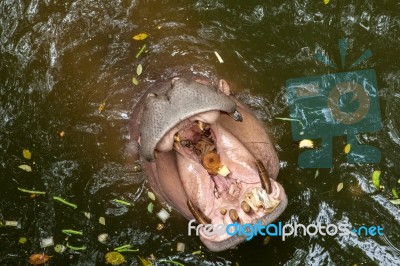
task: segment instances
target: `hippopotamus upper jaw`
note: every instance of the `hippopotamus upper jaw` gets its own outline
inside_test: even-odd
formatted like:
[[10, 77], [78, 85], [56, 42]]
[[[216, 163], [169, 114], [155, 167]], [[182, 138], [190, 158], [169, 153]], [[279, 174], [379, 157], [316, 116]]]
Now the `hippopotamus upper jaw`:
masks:
[[[140, 149], [148, 175], [150, 184], [154, 191], [189, 220], [195, 218], [199, 223], [226, 224], [235, 222], [252, 223], [259, 221], [264, 225], [276, 219], [286, 207], [287, 199], [282, 186], [275, 181], [279, 168], [278, 159], [273, 146], [262, 124], [248, 108], [231, 95], [228, 84], [221, 79], [217, 88], [191, 80], [182, 78], [163, 83], [162, 93], [144, 98], [135, 110], [138, 121], [133, 121], [138, 127], [131, 136], [139, 136]], [[210, 236], [201, 233], [200, 238], [206, 246], [215, 251], [227, 249], [245, 240], [241, 237], [231, 237], [226, 234]]]

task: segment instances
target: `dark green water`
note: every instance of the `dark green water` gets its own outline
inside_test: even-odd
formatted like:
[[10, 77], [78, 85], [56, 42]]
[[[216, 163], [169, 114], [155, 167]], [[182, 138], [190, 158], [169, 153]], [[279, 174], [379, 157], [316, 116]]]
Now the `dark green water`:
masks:
[[[30, 254], [43, 252], [52, 256], [50, 265], [104, 265], [104, 254], [118, 246], [129, 243], [140, 252], [126, 253], [127, 265], [140, 265], [137, 255], [148, 257], [151, 253], [158, 259], [172, 259], [188, 265], [323, 265], [400, 265], [400, 209], [389, 202], [392, 188], [400, 189], [399, 153], [400, 149], [400, 4], [396, 0], [332, 1], [326, 6], [322, 0], [293, 1], [111, 1], [1, 0], [0, 8], [0, 221], [18, 221], [18, 227], [0, 227], [0, 265], [26, 265]], [[204, 249], [199, 239], [187, 235], [187, 221], [174, 211], [162, 231], [155, 229], [161, 220], [147, 212], [149, 187], [137, 161], [129, 153], [129, 116], [142, 87], [131, 85], [139, 62], [145, 67], [139, 79], [140, 84], [147, 84], [173, 72], [178, 67], [208, 75], [211, 71], [230, 82], [239, 97], [253, 108], [269, 128], [274, 138], [281, 163], [279, 179], [287, 193], [289, 204], [280, 221], [308, 223], [345, 223], [354, 226], [382, 225], [385, 237], [291, 237], [284, 241], [275, 236], [265, 247], [261, 237], [242, 245], [237, 249], [215, 254]], [[314, 53], [321, 48], [340, 66], [338, 41], [341, 37], [349, 39], [348, 62], [354, 62], [365, 50], [372, 49], [374, 56], [360, 65], [360, 69], [374, 68], [377, 74], [383, 129], [377, 133], [362, 134], [358, 141], [379, 147], [383, 157], [379, 164], [348, 165], [342, 151], [346, 141], [344, 137], [334, 137], [334, 163], [331, 169], [320, 170], [316, 177], [316, 169], [300, 169], [297, 164], [298, 148], [292, 141], [290, 123], [274, 119], [289, 116], [285, 93], [286, 79], [336, 72], [315, 60]], [[52, 247], [40, 248], [40, 239], [53, 237], [55, 244], [86, 245], [85, 251], [66, 251], [62, 254], [55, 253]], [[378, 193], [371, 183], [371, 173], [379, 168], [382, 172], [381, 183], [385, 188]], [[17, 190], [18, 187], [48, 192], [34, 198]], [[84, 234], [66, 239], [61, 229], [82, 230]], [[59, 196], [78, 205], [77, 210], [53, 200], [53, 196]], [[132, 36], [142, 32], [150, 36], [144, 41], [133, 41]], [[109, 241], [105, 244], [98, 242], [97, 237], [100, 233], [109, 233]], [[185, 242], [186, 250], [182, 253], [176, 253], [176, 242]], [[116, 198], [131, 202], [134, 206], [129, 207], [112, 202]], [[22, 149], [30, 149], [33, 159], [24, 159]], [[17, 167], [23, 164], [31, 165], [33, 172], [26, 172]], [[135, 56], [145, 42], [147, 51], [135, 60]], [[223, 64], [218, 63], [213, 51], [218, 51], [224, 60]], [[338, 193], [335, 188], [342, 181], [345, 187]], [[99, 224], [98, 217], [105, 217], [106, 225]], [[156, 201], [154, 210], [159, 211], [163, 206]], [[18, 243], [20, 237], [27, 237], [28, 243]], [[106, 108], [100, 112], [99, 107], [103, 102]], [[201, 249], [201, 255], [191, 255]], [[92, 214], [88, 220], [84, 212]]]

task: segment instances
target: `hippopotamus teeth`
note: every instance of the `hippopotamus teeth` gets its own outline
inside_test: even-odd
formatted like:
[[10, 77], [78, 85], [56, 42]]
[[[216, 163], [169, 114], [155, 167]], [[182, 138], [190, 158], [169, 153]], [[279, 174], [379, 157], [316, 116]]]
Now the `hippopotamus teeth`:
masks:
[[239, 111], [235, 110], [234, 112], [227, 114], [236, 121], [240, 122], [244, 121], [243, 120], [242, 116]]
[[249, 213], [251, 211], [251, 207], [250, 206], [246, 201], [242, 201], [241, 205], [241, 209], [246, 213]]
[[260, 160], [256, 160], [256, 164], [258, 172], [260, 177], [261, 183], [263, 187], [269, 195], [270, 194], [272, 193], [272, 188], [268, 173], [264, 165]]
[[238, 212], [234, 209], [230, 209], [229, 212], [229, 216], [232, 221], [233, 222], [237, 222], [239, 219]]

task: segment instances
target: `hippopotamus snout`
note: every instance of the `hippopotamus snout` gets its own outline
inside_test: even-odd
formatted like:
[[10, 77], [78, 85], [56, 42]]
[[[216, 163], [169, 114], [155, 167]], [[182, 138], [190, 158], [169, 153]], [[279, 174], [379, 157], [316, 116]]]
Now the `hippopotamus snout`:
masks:
[[[222, 79], [215, 85], [205, 78], [193, 76], [192, 78], [178, 77], [151, 85], [133, 111], [131, 134], [133, 139], [137, 141], [151, 187], [158, 195], [188, 219], [195, 219], [200, 224], [225, 225], [237, 222], [242, 224], [249, 223], [260, 223], [265, 226], [275, 220], [286, 208], [287, 200], [283, 187], [275, 180], [279, 170], [279, 162], [273, 146], [263, 126], [250, 109], [231, 95], [228, 83]], [[200, 239], [211, 250], [218, 251], [230, 248], [245, 240], [245, 236], [232, 236], [226, 232], [218, 235], [210, 235], [200, 231]]]

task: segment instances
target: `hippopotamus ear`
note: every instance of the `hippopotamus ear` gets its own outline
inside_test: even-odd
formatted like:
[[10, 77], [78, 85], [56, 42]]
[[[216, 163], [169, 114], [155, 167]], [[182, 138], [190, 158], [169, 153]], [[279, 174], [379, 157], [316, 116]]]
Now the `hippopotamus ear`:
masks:
[[229, 96], [230, 94], [230, 88], [228, 84], [224, 79], [220, 79], [219, 84], [219, 85], [218, 89], [224, 93], [225, 95]]

